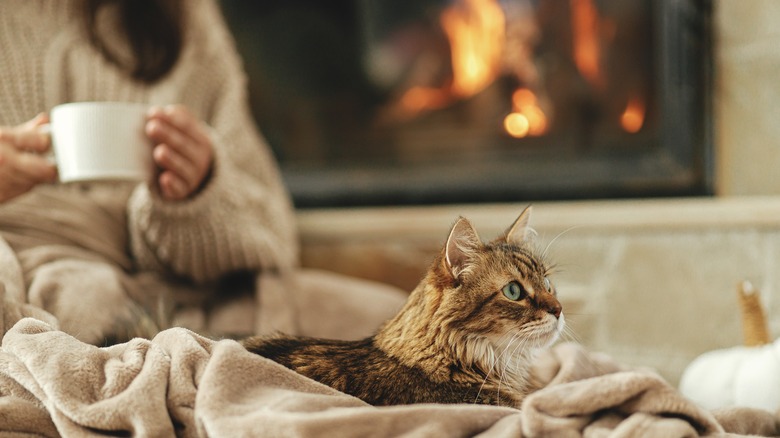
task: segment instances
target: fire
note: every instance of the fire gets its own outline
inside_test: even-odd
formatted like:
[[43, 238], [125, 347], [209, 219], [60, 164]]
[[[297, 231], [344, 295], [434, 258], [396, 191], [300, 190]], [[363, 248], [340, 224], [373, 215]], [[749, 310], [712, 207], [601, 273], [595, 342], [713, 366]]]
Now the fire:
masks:
[[[453, 77], [450, 84], [441, 88], [427, 87], [412, 87], [402, 96], [401, 103], [406, 110], [415, 113], [426, 110], [439, 109], [447, 106], [457, 99], [465, 99], [481, 92], [496, 80], [501, 71], [505, 47], [506, 29], [506, 15], [497, 0], [460, 0], [441, 13], [441, 24], [450, 44]], [[536, 95], [528, 88], [519, 88], [513, 93], [512, 100], [513, 111], [504, 118], [504, 128], [509, 135], [518, 138], [544, 135], [548, 128], [547, 117], [539, 105]]]
[[506, 116], [504, 120], [504, 127], [507, 133], [514, 137], [519, 138], [529, 136], [539, 136], [543, 135], [547, 132], [548, 126], [547, 117], [539, 105], [537, 97], [532, 91], [526, 88], [519, 88], [512, 94], [512, 100], [513, 112]]
[[593, 86], [599, 88], [604, 87], [601, 70], [601, 59], [602, 55], [599, 38], [599, 33], [602, 25], [597, 9], [592, 0], [570, 0], [573, 38], [574, 61], [581, 75]]
[[620, 118], [620, 124], [625, 131], [631, 133], [636, 133], [641, 129], [644, 123], [645, 115], [645, 106], [641, 99], [637, 98], [630, 98], [626, 107]]
[[453, 73], [452, 93], [462, 99], [477, 94], [495, 80], [500, 71], [505, 39], [505, 18], [503, 10], [496, 0], [463, 0], [442, 13], [441, 24], [450, 41]]
[[401, 99], [402, 105], [409, 111], [416, 112], [445, 107], [455, 100], [468, 98], [484, 90], [497, 78], [500, 73], [505, 40], [505, 15], [497, 0], [462, 0], [442, 11], [441, 24], [450, 44], [453, 81], [442, 88], [426, 87], [415, 87], [407, 91]]

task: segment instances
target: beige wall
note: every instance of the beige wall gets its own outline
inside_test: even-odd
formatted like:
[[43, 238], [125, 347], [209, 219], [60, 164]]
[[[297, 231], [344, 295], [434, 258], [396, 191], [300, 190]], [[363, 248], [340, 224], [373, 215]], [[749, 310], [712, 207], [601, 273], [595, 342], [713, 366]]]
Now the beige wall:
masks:
[[773, 0], [720, 0], [715, 3], [715, 95], [714, 99], [716, 150], [716, 177], [718, 194], [729, 195], [780, 194], [780, 32], [777, 27], [780, 22], [780, 2]]

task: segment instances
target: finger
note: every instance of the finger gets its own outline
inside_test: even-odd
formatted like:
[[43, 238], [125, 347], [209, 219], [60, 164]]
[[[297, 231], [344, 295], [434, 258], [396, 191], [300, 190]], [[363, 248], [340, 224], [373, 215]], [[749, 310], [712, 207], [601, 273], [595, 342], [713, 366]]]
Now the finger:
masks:
[[210, 146], [192, 142], [191, 138], [186, 136], [175, 128], [161, 120], [151, 120], [147, 125], [147, 135], [159, 146], [164, 146], [154, 153], [158, 154], [157, 161], [160, 166], [174, 171], [187, 181], [192, 188], [197, 187], [208, 172], [212, 159], [212, 152]]
[[156, 164], [163, 169], [172, 173], [186, 184], [188, 190], [193, 190], [199, 183], [201, 178], [198, 169], [194, 167], [192, 163], [172, 148], [166, 144], [160, 144], [154, 148], [153, 157]]
[[210, 138], [203, 124], [197, 117], [193, 115], [187, 107], [179, 104], [169, 105], [163, 107], [156, 107], [151, 109], [149, 113], [150, 119], [158, 119], [163, 120], [191, 138], [195, 142], [201, 144], [210, 144]]
[[[185, 169], [180, 167], [180, 176], [185, 179], [191, 190], [197, 188], [208, 173], [213, 157], [211, 140], [202, 122], [196, 117], [183, 105], [170, 105], [165, 107], [154, 107], [148, 112], [147, 135], [157, 143], [165, 144], [181, 156], [188, 163], [180, 162], [179, 166], [189, 166]], [[175, 162], [169, 165], [174, 166]]]
[[22, 153], [17, 155], [17, 161], [16, 165], [19, 171], [27, 180], [37, 182], [50, 182], [55, 180], [57, 176], [56, 166], [51, 163], [48, 159], [39, 155], [31, 153]]
[[43, 153], [48, 151], [51, 143], [49, 134], [45, 132], [36, 130], [31, 130], [27, 131], [18, 132], [14, 144], [17, 149], [21, 151], [28, 151], [38, 153]]
[[18, 186], [31, 186], [37, 183], [55, 181], [57, 174], [56, 167], [46, 159], [36, 154], [28, 153], [19, 153], [11, 151], [7, 151], [0, 155], [0, 166], [3, 170], [3, 178], [8, 181]]
[[213, 151], [210, 143], [198, 143], [190, 136], [168, 123], [161, 119], [154, 119], [147, 122], [147, 134], [155, 143], [166, 144], [174, 149], [192, 165], [200, 174], [204, 174], [210, 165], [213, 158]]
[[55, 166], [46, 159], [36, 154], [20, 151], [4, 142], [0, 142], [0, 203], [11, 199], [28, 191], [38, 184], [44, 182], [53, 182], [56, 178], [57, 174]]
[[148, 116], [150, 122], [157, 121], [163, 126], [181, 133], [183, 139], [187, 140], [185, 144], [193, 143], [199, 145], [209, 147], [212, 142], [199, 119], [194, 116], [183, 105], [170, 105], [165, 107], [157, 107], [153, 108], [149, 111]]
[[188, 188], [186, 182], [170, 171], [166, 171], [161, 174], [158, 180], [161, 193], [165, 199], [172, 200], [182, 200], [187, 198], [191, 192]]
[[29, 120], [21, 125], [9, 127], [0, 127], [0, 140], [11, 140], [15, 139], [19, 131], [30, 130], [44, 124], [48, 122], [48, 115], [44, 113], [37, 114], [33, 119]]
[[199, 145], [181, 131], [162, 120], [152, 120], [147, 123], [146, 128], [147, 135], [157, 144], [166, 144], [177, 152], [194, 165], [198, 162], [198, 158], [201, 154], [202, 146]]
[[31, 128], [35, 128], [45, 124], [49, 123], [49, 117], [47, 113], [40, 113], [32, 119], [22, 125]]
[[18, 150], [23, 151], [45, 152], [49, 149], [50, 141], [49, 135], [39, 128], [48, 122], [48, 116], [45, 114], [40, 114], [24, 124], [15, 127], [0, 129], [0, 141], [4, 141]]

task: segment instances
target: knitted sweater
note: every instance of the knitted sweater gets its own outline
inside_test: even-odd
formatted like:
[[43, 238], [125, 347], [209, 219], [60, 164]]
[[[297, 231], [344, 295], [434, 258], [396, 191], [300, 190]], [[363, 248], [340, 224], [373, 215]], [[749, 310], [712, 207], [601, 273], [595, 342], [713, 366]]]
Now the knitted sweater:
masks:
[[[247, 105], [246, 76], [218, 7], [213, 0], [186, 0], [184, 20], [185, 44], [176, 67], [160, 81], [150, 85], [133, 81], [123, 72], [108, 63], [89, 45], [79, 15], [81, 0], [1, 0], [0, 5], [0, 126], [10, 126], [22, 123], [60, 103], [79, 101], [124, 101], [154, 104], [183, 103], [210, 127], [216, 155], [211, 175], [205, 187], [189, 200], [167, 203], [145, 184], [109, 183], [54, 184], [37, 186], [32, 192], [0, 205], [0, 233], [13, 244], [28, 238], [27, 243], [81, 246], [129, 270], [153, 270], [205, 282], [235, 270], [289, 269], [295, 265], [298, 251], [292, 207], [269, 149], [256, 131]], [[115, 25], [110, 10], [100, 17], [106, 30]], [[124, 42], [117, 38], [107, 42], [122, 50]]]

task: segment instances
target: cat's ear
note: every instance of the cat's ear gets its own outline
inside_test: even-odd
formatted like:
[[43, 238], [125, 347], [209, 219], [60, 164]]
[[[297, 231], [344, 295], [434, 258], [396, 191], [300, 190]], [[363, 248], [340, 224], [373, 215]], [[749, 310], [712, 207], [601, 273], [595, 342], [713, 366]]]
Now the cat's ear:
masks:
[[453, 226], [448, 237], [445, 248], [445, 263], [448, 271], [454, 279], [458, 279], [463, 272], [468, 270], [474, 260], [475, 255], [482, 243], [476, 231], [472, 225], [467, 219], [460, 217]]
[[533, 229], [529, 226], [532, 209], [530, 205], [525, 208], [515, 221], [506, 231], [502, 239], [508, 243], [519, 245], [528, 240], [533, 233]]

